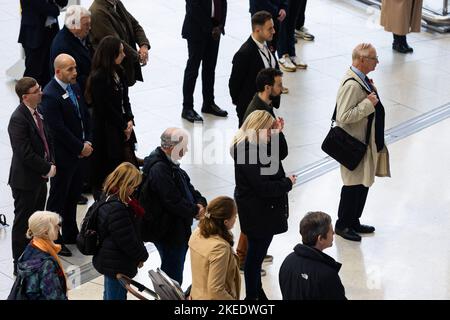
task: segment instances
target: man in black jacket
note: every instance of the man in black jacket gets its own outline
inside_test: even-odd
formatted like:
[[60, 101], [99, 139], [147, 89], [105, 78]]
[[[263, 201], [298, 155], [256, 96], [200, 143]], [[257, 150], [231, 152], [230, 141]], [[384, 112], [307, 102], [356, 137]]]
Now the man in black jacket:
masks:
[[[236, 106], [236, 110], [239, 121], [240, 128], [244, 120], [244, 116], [248, 106], [253, 97], [256, 92], [256, 86], [255, 82], [258, 72], [265, 68], [274, 68], [278, 69], [278, 63], [273, 53], [267, 46], [267, 41], [271, 41], [275, 31], [272, 16], [269, 12], [263, 11], [255, 13], [252, 17], [252, 34], [236, 53], [233, 58], [233, 65], [229, 81], [229, 87], [232, 103]], [[275, 99], [272, 104], [276, 107], [279, 107], [279, 99]]]
[[20, 104], [12, 114], [8, 127], [8, 131], [13, 152], [8, 183], [11, 187], [14, 200], [14, 212], [15, 216], [12, 231], [12, 246], [14, 269], [14, 275], [17, 271], [17, 262], [28, 242], [25, 235], [28, 227], [28, 219], [35, 211], [44, 210], [47, 193], [47, 180], [56, 174], [53, 151], [49, 137], [42, 116], [37, 110], [42, 97], [41, 87], [34, 78], [24, 77], [16, 83], [15, 90], [20, 100]]
[[50, 48], [52, 41], [59, 30], [58, 17], [60, 13], [60, 9], [67, 5], [68, 0], [35, 0], [29, 1], [20, 0], [21, 10], [21, 23], [18, 41], [23, 46], [25, 53], [25, 69], [24, 76], [35, 78], [40, 85], [44, 86], [49, 82], [51, 77], [48, 66]]
[[[62, 238], [57, 241], [66, 244], [75, 244], [78, 231], [76, 216], [77, 203], [81, 194], [83, 177], [82, 172], [82, 161], [92, 153], [89, 116], [84, 99], [76, 80], [76, 62], [70, 55], [60, 54], [55, 60], [55, 76], [44, 89], [41, 106], [53, 139], [55, 152], [55, 160], [58, 167], [58, 175], [51, 179], [51, 184], [47, 206], [47, 210], [58, 213], [63, 217], [62, 226]], [[60, 255], [71, 255], [70, 251], [63, 245]]]
[[214, 100], [214, 93], [215, 71], [221, 34], [225, 34], [224, 28], [227, 14], [227, 0], [186, 0], [186, 14], [182, 29], [182, 37], [187, 40], [188, 48], [188, 58], [184, 74], [183, 87], [183, 104], [182, 117], [190, 122], [199, 121], [203, 121], [202, 117], [194, 110], [194, 104], [193, 95], [200, 65], [202, 62], [202, 89], [203, 99], [202, 112], [225, 118], [229, 113], [217, 106]]
[[84, 94], [87, 79], [89, 75], [91, 67], [91, 62], [93, 54], [93, 49], [88, 36], [91, 26], [91, 13], [85, 8], [78, 5], [73, 5], [68, 7], [65, 16], [65, 25], [58, 33], [54, 39], [50, 51], [50, 68], [52, 75], [54, 72], [54, 68], [53, 64], [55, 59], [59, 54], [64, 53], [71, 55], [75, 59], [77, 66], [77, 81], [80, 86], [82, 93]]
[[332, 246], [334, 234], [330, 216], [322, 212], [310, 212], [300, 221], [300, 233], [302, 237], [303, 245], [299, 244], [294, 248], [294, 252], [287, 256], [282, 265], [279, 272], [279, 281], [282, 294], [284, 300], [345, 300], [345, 290], [338, 274], [342, 264], [337, 262], [331, 257], [322, 252], [325, 249]]
[[161, 136], [161, 147], [156, 148], [144, 161], [144, 179], [139, 199], [146, 212], [142, 224], [142, 240], [147, 241], [153, 241], [161, 257], [161, 268], [167, 275], [181, 284], [183, 279], [183, 273], [185, 257], [188, 247], [188, 243], [191, 233], [191, 226], [193, 222], [193, 218], [200, 219], [204, 213], [207, 204], [206, 200], [193, 186], [187, 173], [180, 168], [179, 160], [187, 153], [188, 135], [185, 130], [177, 128], [168, 128]]

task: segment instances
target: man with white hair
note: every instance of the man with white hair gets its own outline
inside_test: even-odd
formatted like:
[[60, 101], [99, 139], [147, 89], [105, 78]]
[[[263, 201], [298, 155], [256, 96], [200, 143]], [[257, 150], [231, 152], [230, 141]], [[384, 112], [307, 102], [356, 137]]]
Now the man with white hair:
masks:
[[79, 5], [72, 5], [67, 8], [65, 18], [64, 27], [60, 30], [54, 39], [50, 51], [50, 66], [51, 74], [55, 73], [53, 65], [55, 59], [59, 54], [64, 53], [71, 55], [76, 61], [78, 75], [77, 80], [83, 93], [84, 92], [87, 78], [90, 72], [91, 66], [91, 61], [93, 54], [93, 50], [88, 36], [91, 28], [91, 14], [87, 9]]
[[376, 49], [370, 44], [362, 43], [355, 47], [352, 56], [352, 65], [343, 78], [337, 97], [335, 120], [337, 125], [345, 130], [349, 134], [362, 142], [366, 142], [366, 133], [369, 137], [366, 153], [360, 163], [353, 171], [341, 165], [341, 175], [343, 184], [335, 229], [336, 233], [345, 239], [353, 241], [362, 241], [359, 234], [374, 233], [375, 227], [361, 224], [360, 219], [366, 200], [369, 188], [374, 182], [375, 176], [385, 177], [390, 175], [388, 151], [384, 142], [385, 111], [373, 81], [366, 76], [374, 70], [379, 62]]
[[187, 153], [188, 134], [184, 129], [176, 128], [167, 128], [161, 136], [161, 146], [156, 148], [144, 161], [144, 179], [139, 199], [146, 212], [144, 216], [141, 230], [143, 241], [150, 241], [154, 243], [161, 257], [161, 269], [170, 277], [175, 280], [181, 285], [183, 278], [184, 263], [190, 237], [193, 218], [200, 219], [204, 212], [207, 204], [206, 200], [193, 186], [187, 173], [180, 168], [179, 160]]

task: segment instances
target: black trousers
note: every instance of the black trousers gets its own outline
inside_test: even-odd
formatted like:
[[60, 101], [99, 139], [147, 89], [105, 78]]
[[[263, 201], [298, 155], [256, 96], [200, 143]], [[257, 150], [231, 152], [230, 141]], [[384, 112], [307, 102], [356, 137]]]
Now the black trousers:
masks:
[[26, 233], [28, 229], [28, 218], [36, 211], [44, 210], [47, 193], [47, 185], [44, 180], [32, 190], [23, 190], [12, 188], [12, 195], [14, 199], [14, 213], [15, 215], [12, 230], [12, 245], [13, 261], [15, 265], [23, 252], [29, 241], [26, 237]]
[[194, 100], [193, 98], [195, 87], [200, 65], [202, 62], [202, 84], [203, 104], [212, 104], [214, 101], [215, 70], [217, 62], [218, 52], [220, 40], [215, 40], [210, 36], [198, 41], [196, 40], [187, 40], [188, 48], [188, 58], [184, 74], [183, 87], [183, 109], [193, 109], [194, 105]]
[[81, 194], [83, 181], [83, 165], [81, 160], [70, 167], [58, 167], [57, 172], [54, 178], [51, 178], [51, 182], [49, 198], [47, 204], [47, 210], [55, 212], [61, 215], [62, 219], [62, 239], [58, 239], [58, 241], [66, 244], [72, 244], [76, 243], [76, 238], [79, 232], [76, 221], [77, 203]]
[[304, 25], [305, 21], [305, 14], [307, 2], [307, 0], [298, 0], [299, 4], [300, 7], [298, 12], [296, 24], [296, 28], [297, 30], [301, 29]]
[[43, 42], [40, 47], [36, 48], [31, 48], [24, 45], [23, 46], [25, 53], [25, 69], [24, 76], [31, 77], [37, 80], [37, 81], [43, 88], [50, 80], [52, 75], [50, 75], [50, 63], [54, 63], [49, 61], [50, 59], [50, 48], [53, 40], [59, 30], [58, 24], [54, 24], [50, 27], [46, 27], [46, 33]]
[[341, 192], [341, 197], [338, 212], [338, 219], [336, 222], [336, 228], [341, 229], [356, 227], [360, 224], [359, 218], [361, 217], [366, 201], [369, 188], [362, 185], [356, 185], [352, 186], [343, 186]]

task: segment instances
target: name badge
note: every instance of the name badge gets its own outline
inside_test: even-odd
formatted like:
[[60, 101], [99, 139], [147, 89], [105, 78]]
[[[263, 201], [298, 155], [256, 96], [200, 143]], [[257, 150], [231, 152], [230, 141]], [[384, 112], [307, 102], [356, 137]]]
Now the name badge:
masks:
[[69, 94], [67, 93], [66, 93], [62, 95], [62, 98], [65, 99], [69, 98]]

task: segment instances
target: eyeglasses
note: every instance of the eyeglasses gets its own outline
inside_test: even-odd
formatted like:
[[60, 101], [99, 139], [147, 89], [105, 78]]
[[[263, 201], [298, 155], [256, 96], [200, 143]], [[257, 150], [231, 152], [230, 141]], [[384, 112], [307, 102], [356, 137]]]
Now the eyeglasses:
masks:
[[29, 92], [26, 94], [36, 94], [41, 93], [41, 91], [42, 87], [40, 85], [39, 88], [33, 92]]
[[378, 63], [379, 59], [378, 56], [372, 57], [368, 56], [364, 56], [364, 58], [365, 58], [377, 61]]

